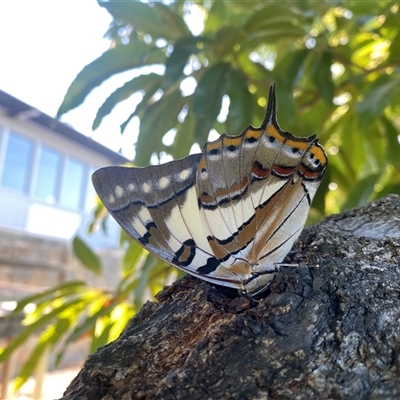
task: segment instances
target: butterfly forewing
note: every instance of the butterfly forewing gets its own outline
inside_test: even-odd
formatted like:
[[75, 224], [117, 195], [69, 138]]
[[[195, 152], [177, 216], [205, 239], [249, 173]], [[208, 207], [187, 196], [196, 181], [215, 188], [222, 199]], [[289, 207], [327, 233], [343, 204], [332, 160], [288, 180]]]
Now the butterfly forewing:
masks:
[[154, 204], [150, 202], [150, 198], [146, 196], [147, 186], [137, 180], [138, 173], [130, 168], [114, 167], [110, 167], [97, 170], [92, 178], [94, 186], [99, 196], [109, 211], [127, 233], [152, 252], [157, 252], [161, 258], [171, 262], [173, 253], [164, 238], [157, 231], [153, 217], [151, 215], [151, 208]]
[[[200, 155], [194, 155], [183, 159], [159, 166], [153, 166], [146, 168], [108, 167], [99, 170], [94, 173], [92, 178], [95, 189], [110, 213], [127, 233], [156, 256], [194, 275], [204, 277], [198, 272], [199, 268], [207, 266], [216, 262], [204, 232], [197, 202], [197, 194], [195, 186], [195, 169]], [[232, 274], [226, 271], [226, 278], [235, 278]], [[240, 284], [231, 283], [231, 286], [239, 288]], [[205, 280], [215, 282], [211, 276]]]
[[314, 137], [299, 138], [281, 130], [276, 120], [275, 92], [272, 86], [266, 118], [260, 128], [248, 127], [241, 135], [234, 137], [223, 135], [217, 140], [206, 144], [201, 154], [194, 155], [162, 165], [140, 168], [108, 167], [96, 171], [93, 176], [93, 183], [97, 192], [109, 211], [128, 234], [161, 259], [207, 281], [236, 288], [248, 293], [256, 293], [272, 279], [277, 263], [281, 262], [302, 230], [313, 198], [327, 167], [326, 153]]

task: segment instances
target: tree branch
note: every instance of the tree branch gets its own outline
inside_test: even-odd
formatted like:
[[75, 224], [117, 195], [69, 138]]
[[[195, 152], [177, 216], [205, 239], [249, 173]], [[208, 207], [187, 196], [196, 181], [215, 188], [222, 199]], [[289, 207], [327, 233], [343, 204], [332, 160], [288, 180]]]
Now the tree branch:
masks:
[[217, 399], [299, 399], [322, 398], [349, 399], [399, 399], [400, 393], [400, 196], [392, 195], [363, 207], [329, 217], [321, 223], [305, 230], [285, 262], [299, 263], [299, 267], [283, 267], [260, 301], [237, 296], [234, 291], [219, 288], [187, 276], [158, 294], [158, 303], [147, 302], [139, 314], [132, 319], [118, 340], [100, 349], [88, 358], [84, 367], [65, 392], [63, 399]]

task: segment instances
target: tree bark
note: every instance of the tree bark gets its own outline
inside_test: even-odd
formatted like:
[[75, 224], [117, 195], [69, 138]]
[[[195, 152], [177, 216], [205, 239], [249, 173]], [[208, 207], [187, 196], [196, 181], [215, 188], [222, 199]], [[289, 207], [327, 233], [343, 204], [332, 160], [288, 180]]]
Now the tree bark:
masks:
[[399, 399], [400, 393], [400, 196], [391, 195], [360, 208], [329, 217], [319, 224], [305, 229], [286, 261], [300, 266], [283, 267], [259, 301], [241, 296], [229, 289], [217, 287], [191, 277], [185, 277], [157, 295], [158, 303], [147, 302], [139, 313], [132, 319], [118, 339], [89, 357], [83, 368], [65, 392], [63, 400], [80, 399], [281, 399]]

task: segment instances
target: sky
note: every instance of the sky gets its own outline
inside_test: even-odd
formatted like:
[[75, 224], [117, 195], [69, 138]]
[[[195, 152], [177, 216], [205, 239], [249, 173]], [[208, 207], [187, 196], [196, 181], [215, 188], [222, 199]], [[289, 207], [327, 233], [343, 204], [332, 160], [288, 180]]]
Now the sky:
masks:
[[[103, 37], [112, 19], [109, 13], [94, 0], [0, 0], [0, 89], [8, 93], [47, 114], [54, 117], [70, 84], [83, 67], [98, 57], [108, 49], [110, 42]], [[119, 123], [133, 111], [135, 99], [131, 100], [131, 106], [115, 110], [114, 115], [107, 118], [98, 130], [92, 135], [91, 125], [97, 110], [109, 93], [129, 78], [129, 72], [124, 75], [104, 85], [89, 96], [83, 105], [62, 117], [62, 121], [67, 122], [80, 132], [93, 137], [116, 151], [121, 147], [125, 148], [125, 155], [129, 157], [133, 155], [132, 137], [134, 129], [128, 130], [124, 138], [120, 136]], [[130, 144], [124, 146], [124, 141]]]

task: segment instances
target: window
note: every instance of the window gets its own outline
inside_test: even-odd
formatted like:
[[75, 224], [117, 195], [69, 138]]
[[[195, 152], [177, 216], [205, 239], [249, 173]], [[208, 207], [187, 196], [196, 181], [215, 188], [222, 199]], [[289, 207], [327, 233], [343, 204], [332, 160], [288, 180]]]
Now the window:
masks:
[[59, 178], [61, 162], [61, 154], [54, 150], [43, 146], [40, 152], [36, 180], [33, 195], [37, 198], [51, 204], [55, 204], [58, 198]]
[[5, 156], [1, 181], [1, 186], [26, 193], [29, 189], [29, 182], [33, 151], [33, 141], [13, 132], [9, 133]]
[[75, 209], [81, 208], [82, 204], [82, 200], [84, 197], [84, 187], [83, 183], [85, 175], [85, 168], [83, 164], [77, 160], [71, 158], [67, 160], [65, 165], [65, 169], [63, 185], [61, 194], [60, 203], [63, 206]]
[[49, 146], [39, 143], [28, 137], [13, 131], [2, 133], [0, 125], [0, 135], [4, 136], [2, 139], [5, 144], [0, 159], [0, 187], [12, 189], [30, 198], [50, 204], [64, 207], [75, 210], [85, 210], [89, 166], [83, 162]]

